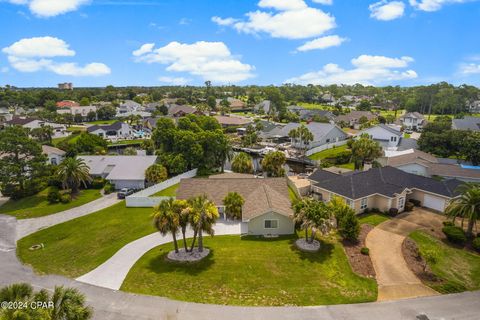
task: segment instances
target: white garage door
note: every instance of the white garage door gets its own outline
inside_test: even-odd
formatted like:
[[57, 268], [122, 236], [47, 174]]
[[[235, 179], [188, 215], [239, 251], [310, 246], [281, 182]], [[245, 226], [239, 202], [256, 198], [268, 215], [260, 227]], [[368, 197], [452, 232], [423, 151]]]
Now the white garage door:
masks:
[[428, 208], [442, 212], [444, 211], [445, 205], [445, 199], [438, 197], [426, 194], [425, 193], [423, 206]]

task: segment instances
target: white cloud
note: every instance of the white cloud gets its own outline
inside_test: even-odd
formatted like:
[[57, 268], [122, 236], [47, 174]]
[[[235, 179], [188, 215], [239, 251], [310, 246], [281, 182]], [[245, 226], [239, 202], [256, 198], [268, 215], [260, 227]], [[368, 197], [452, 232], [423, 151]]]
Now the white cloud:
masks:
[[462, 75], [467, 76], [476, 74], [480, 74], [480, 64], [472, 63], [464, 63], [460, 65], [459, 72]]
[[395, 81], [414, 79], [418, 77], [417, 73], [413, 70], [397, 70], [400, 69], [405, 69], [413, 59], [409, 57], [396, 58], [392, 58], [380, 56], [375, 56], [363, 55], [350, 60], [354, 68], [347, 70], [342, 68], [336, 64], [328, 64], [318, 71], [307, 73], [303, 75], [286, 80], [285, 83], [325, 85], [334, 84], [345, 84], [350, 85], [358, 83], [366, 85], [378, 85], [388, 83]]
[[217, 16], [213, 16], [211, 20], [215, 23], [221, 26], [229, 26], [234, 24], [235, 23], [239, 21], [238, 19], [230, 18], [226, 18], [224, 19]]
[[333, 4], [333, 0], [313, 0], [314, 3], [316, 3], [324, 5], [331, 5]]
[[297, 51], [301, 51], [301, 52], [319, 49], [325, 49], [331, 47], [340, 46], [345, 40], [346, 42], [346, 38], [342, 38], [337, 35], [333, 35], [331, 36], [327, 36], [315, 39], [307, 42], [303, 45], [297, 48]]
[[81, 6], [89, 3], [91, 0], [10, 0], [9, 2], [13, 4], [22, 5], [27, 5], [32, 13], [37, 16], [42, 17], [51, 17], [63, 14], [68, 12], [75, 11]]
[[87, 64], [84, 66], [80, 66], [76, 63], [72, 62], [58, 62], [51, 59], [57, 57], [70, 57], [75, 55], [75, 51], [70, 49], [68, 44], [64, 40], [53, 37], [48, 36], [44, 37], [38, 37], [21, 39], [8, 47], [2, 49], [3, 53], [7, 54], [7, 58], [13, 68], [21, 72], [28, 72], [49, 71], [60, 75], [81, 76], [99, 76], [112, 73], [110, 69], [106, 64], [96, 62]]
[[371, 12], [370, 17], [374, 18], [378, 20], [387, 21], [393, 20], [402, 17], [404, 14], [405, 8], [405, 4], [400, 1], [390, 1], [385, 0], [369, 5], [369, 9]]
[[133, 51], [133, 55], [136, 57], [152, 52], [155, 45], [154, 43], [148, 43], [143, 45], [137, 50]]
[[336, 27], [335, 18], [331, 15], [319, 9], [310, 7], [302, 0], [262, 0], [257, 4], [262, 8], [273, 8], [277, 12], [258, 11], [246, 13], [247, 19], [241, 21], [231, 18], [224, 19], [217, 17], [213, 21], [221, 25], [230, 25], [238, 31], [243, 33], [254, 34], [265, 33], [275, 38], [298, 39], [305, 39], [319, 36]]
[[253, 77], [254, 66], [242, 63], [237, 57], [233, 56], [227, 46], [222, 42], [210, 42], [200, 41], [192, 44], [185, 44], [177, 42], [172, 42], [161, 48], [154, 49], [150, 52], [137, 56], [135, 60], [138, 62], [153, 63], [158, 63], [167, 65], [166, 70], [173, 72], [185, 72], [195, 76], [198, 76], [205, 80], [209, 80], [224, 83], [236, 83]]
[[440, 10], [444, 5], [450, 4], [463, 3], [476, 1], [478, 0], [410, 0], [410, 5], [414, 7], [415, 9], [425, 11], [431, 12]]
[[185, 85], [190, 82], [190, 79], [189, 79], [182, 77], [172, 77], [164, 76], [158, 78], [159, 82], [160, 82], [172, 85], [179, 86]]

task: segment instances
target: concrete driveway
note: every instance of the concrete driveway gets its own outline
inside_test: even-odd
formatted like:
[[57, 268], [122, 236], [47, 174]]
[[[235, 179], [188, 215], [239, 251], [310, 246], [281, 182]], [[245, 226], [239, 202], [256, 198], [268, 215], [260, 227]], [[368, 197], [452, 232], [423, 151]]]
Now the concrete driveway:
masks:
[[370, 255], [377, 275], [378, 291], [378, 301], [385, 301], [426, 296], [439, 295], [436, 291], [422, 284], [421, 280], [416, 277], [414, 273], [410, 270], [403, 257], [402, 250], [402, 245], [407, 235], [416, 230], [422, 229], [431, 233], [435, 230], [441, 229], [443, 217], [423, 209], [418, 208], [411, 212], [402, 214], [395, 218], [380, 224], [369, 233], [366, 240], [366, 245], [370, 250]]

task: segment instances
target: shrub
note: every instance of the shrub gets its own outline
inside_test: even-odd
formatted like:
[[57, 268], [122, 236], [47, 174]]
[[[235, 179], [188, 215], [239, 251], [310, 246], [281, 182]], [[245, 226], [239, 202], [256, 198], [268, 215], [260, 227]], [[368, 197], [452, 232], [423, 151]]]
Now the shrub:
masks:
[[365, 214], [367, 214], [371, 212], [371, 209], [367, 208], [362, 212]]
[[414, 206], [415, 205], [411, 202], [406, 202], [405, 207], [405, 211], [409, 212], [413, 210]]
[[361, 253], [361, 254], [365, 255], [369, 255], [369, 248], [365, 247], [362, 247], [360, 251]]
[[472, 247], [478, 252], [480, 252], [480, 238], [479, 237], [475, 238], [472, 242]]
[[450, 242], [460, 245], [464, 245], [467, 239], [465, 234], [462, 228], [454, 226], [446, 226], [442, 228], [442, 231]]
[[444, 221], [443, 224], [443, 226], [455, 226], [455, 224], [451, 221]]
[[333, 159], [336, 165], [346, 164], [349, 163], [352, 156], [352, 152], [350, 151], [344, 151], [340, 153]]
[[349, 210], [343, 214], [338, 220], [338, 229], [339, 233], [342, 237], [342, 238], [353, 242], [357, 242], [360, 231], [360, 224], [353, 210]]
[[373, 213], [381, 213], [381, 211], [377, 208], [372, 208], [371, 211]]
[[388, 216], [389, 215], [393, 217], [395, 217], [398, 213], [398, 209], [396, 208], [390, 208], [388, 212]]
[[112, 184], [108, 182], [107, 182], [104, 187], [104, 192], [105, 194], [109, 194], [115, 191], [115, 186]]
[[428, 249], [421, 252], [421, 255], [425, 260], [428, 264], [433, 265], [431, 264], [436, 264], [438, 260], [438, 251], [433, 249]]
[[98, 177], [94, 179], [93, 180], [91, 183], [91, 188], [98, 190], [102, 189], [105, 185], [106, 182], [105, 179], [101, 178], [102, 177]]
[[64, 194], [60, 196], [60, 202], [64, 204], [66, 204], [72, 201], [72, 198], [70, 194]]
[[421, 201], [419, 201], [421, 200], [411, 199], [408, 201], [414, 204], [414, 206], [419, 207], [421, 206]]
[[58, 189], [56, 188], [51, 188], [47, 196], [47, 200], [50, 204], [54, 204], [59, 202], [60, 200], [60, 194]]

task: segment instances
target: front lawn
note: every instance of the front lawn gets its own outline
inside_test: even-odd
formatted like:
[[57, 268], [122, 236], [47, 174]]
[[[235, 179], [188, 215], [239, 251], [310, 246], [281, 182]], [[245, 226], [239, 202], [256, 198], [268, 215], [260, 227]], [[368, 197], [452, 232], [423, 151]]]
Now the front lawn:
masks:
[[352, 170], [352, 171], [355, 170], [355, 165], [352, 161], [351, 163], [343, 164], [339, 165], [335, 165], [340, 168]]
[[0, 207], [0, 213], [17, 217], [17, 219], [23, 219], [41, 217], [56, 213], [80, 206], [97, 199], [101, 197], [99, 190], [81, 190], [80, 194], [69, 203], [64, 204], [62, 203], [50, 204], [47, 200], [48, 193], [51, 188], [47, 188], [36, 195], [17, 200], [10, 200]]
[[152, 197], [175, 197], [176, 195], [176, 193], [179, 187], [179, 184], [176, 184], [172, 186], [158, 192], [153, 195], [150, 196]]
[[114, 123], [119, 122], [120, 121], [116, 119], [111, 119], [113, 120], [100, 120], [89, 122], [87, 123], [90, 125], [110, 125]]
[[382, 214], [374, 213], [369, 213], [367, 214], [362, 214], [358, 216], [360, 224], [369, 224], [373, 226], [376, 226], [390, 219], [388, 216]]
[[[110, 258], [120, 249], [127, 244], [142, 237], [155, 232], [151, 221], [152, 208], [126, 208], [123, 201], [113, 206], [92, 214], [69, 221], [40, 231], [22, 239], [17, 244], [17, 253], [20, 259], [25, 263], [33, 266], [36, 271], [42, 274], [58, 274], [70, 277], [77, 277], [92, 270]], [[44, 248], [36, 251], [29, 251], [30, 246], [43, 243]]]
[[442, 281], [436, 282], [425, 283], [440, 293], [451, 293], [469, 290], [476, 290], [480, 289], [480, 255], [461, 249], [450, 246], [438, 239], [421, 231], [416, 231], [409, 235], [416, 243], [421, 253], [429, 252], [433, 252], [437, 262], [428, 264], [432, 271]]
[[312, 160], [320, 160], [330, 158], [334, 158], [339, 154], [343, 152], [347, 151], [348, 147], [346, 144], [344, 145], [322, 151], [314, 154], [308, 157]]
[[111, 143], [108, 144], [109, 147], [113, 146], [126, 145], [139, 145], [143, 143], [144, 141], [144, 139], [135, 139], [133, 140], [122, 140]]
[[330, 111], [335, 110], [335, 107], [331, 106], [325, 105], [320, 104], [312, 103], [299, 102], [298, 105], [299, 106], [305, 109], [318, 110], [325, 110]]
[[322, 242], [322, 250], [317, 253], [302, 253], [293, 246], [294, 236], [288, 236], [275, 239], [266, 239], [254, 237], [224, 236], [217, 236], [204, 238], [205, 246], [212, 250], [208, 258], [194, 264], [182, 264], [166, 262], [166, 254], [174, 248], [171, 243], [154, 248], [143, 256], [130, 271], [120, 290], [136, 293], [161, 296], [191, 302], [236, 305], [267, 306], [295, 305], [302, 306], [368, 302], [376, 300], [377, 286], [375, 280], [358, 276], [352, 271], [341, 244], [337, 242]]

